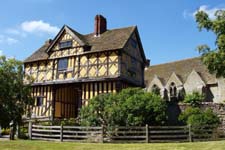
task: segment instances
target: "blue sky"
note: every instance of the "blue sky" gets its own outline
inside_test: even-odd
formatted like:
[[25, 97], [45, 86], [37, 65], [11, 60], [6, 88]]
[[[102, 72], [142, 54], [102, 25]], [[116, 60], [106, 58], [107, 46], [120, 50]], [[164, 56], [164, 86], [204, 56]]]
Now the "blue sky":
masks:
[[101, 14], [107, 18], [108, 29], [110, 29], [137, 25], [145, 52], [147, 58], [151, 59], [151, 64], [157, 64], [187, 58], [194, 57], [199, 55], [196, 49], [197, 45], [204, 44], [214, 47], [215, 36], [211, 33], [205, 31], [203, 32], [199, 32], [193, 16], [194, 12], [199, 8], [208, 12], [212, 18], [215, 10], [225, 8], [225, 0], [172, 0], [168, 1], [164, 0], [88, 0], [22, 0], [18, 1], [8, 0], [1, 2], [0, 13], [0, 54], [3, 54], [9, 57], [14, 57], [18, 59], [23, 60], [31, 54], [37, 49], [49, 38], [53, 38], [65, 23], [80, 33], [85, 34], [93, 32], [94, 28], [94, 18], [96, 14]]

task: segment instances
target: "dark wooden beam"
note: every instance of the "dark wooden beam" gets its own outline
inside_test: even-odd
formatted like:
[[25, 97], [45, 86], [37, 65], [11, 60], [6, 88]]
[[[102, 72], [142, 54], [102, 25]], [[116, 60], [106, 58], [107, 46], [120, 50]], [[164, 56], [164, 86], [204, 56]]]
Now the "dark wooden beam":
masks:
[[51, 115], [52, 121], [53, 121], [55, 117], [55, 109], [56, 95], [56, 87], [54, 84], [52, 87], [52, 95], [53, 93], [52, 97], [53, 95], [52, 106], [52, 117]]

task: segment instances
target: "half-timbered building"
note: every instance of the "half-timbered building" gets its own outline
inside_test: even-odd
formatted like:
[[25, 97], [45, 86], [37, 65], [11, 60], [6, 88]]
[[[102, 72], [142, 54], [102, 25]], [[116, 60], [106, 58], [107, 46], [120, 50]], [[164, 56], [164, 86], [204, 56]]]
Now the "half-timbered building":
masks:
[[79, 33], [65, 24], [53, 40], [47, 40], [43, 46], [42, 46], [24, 61], [25, 77], [24, 82], [28, 83], [31, 82], [27, 77], [32, 78], [32, 95], [35, 100], [35, 106], [28, 108], [33, 112], [33, 117], [53, 119], [56, 118], [66, 118], [77, 117], [79, 109], [84, 105], [86, 105], [90, 99], [99, 94], [111, 92], [117, 92], [126, 87], [144, 87], [144, 68], [147, 63], [137, 27], [134, 26], [123, 28], [108, 30], [106, 20], [103, 16], [97, 15], [95, 18], [94, 32], [89, 34], [84, 35]]

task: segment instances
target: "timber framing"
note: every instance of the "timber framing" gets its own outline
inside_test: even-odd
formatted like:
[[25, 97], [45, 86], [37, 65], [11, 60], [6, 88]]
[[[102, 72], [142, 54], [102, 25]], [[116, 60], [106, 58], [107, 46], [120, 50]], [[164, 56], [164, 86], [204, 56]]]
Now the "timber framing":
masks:
[[[100, 27], [101, 31], [83, 35], [77, 32], [68, 26], [64, 25], [54, 39], [46, 41], [46, 43], [24, 61], [25, 74], [24, 83], [31, 83], [29, 79], [25, 76], [29, 76], [33, 79], [32, 88], [32, 95], [35, 99], [36, 102], [42, 100], [41, 106], [28, 107], [32, 114], [38, 118], [51, 118], [52, 121], [56, 118], [74, 118], [78, 116], [80, 108], [88, 104], [88, 103], [93, 97], [103, 93], [112, 93], [119, 92], [121, 89], [129, 87], [144, 87], [144, 68], [146, 64], [146, 59], [138, 31], [136, 26], [110, 30], [107, 30], [105, 26]], [[65, 42], [66, 41], [71, 42], [68, 47], [60, 47], [60, 43]], [[137, 47], [132, 46], [131, 41], [136, 43]], [[63, 64], [64, 69], [60, 69]], [[98, 32], [98, 36], [94, 35]], [[66, 60], [64, 63], [62, 59]]]

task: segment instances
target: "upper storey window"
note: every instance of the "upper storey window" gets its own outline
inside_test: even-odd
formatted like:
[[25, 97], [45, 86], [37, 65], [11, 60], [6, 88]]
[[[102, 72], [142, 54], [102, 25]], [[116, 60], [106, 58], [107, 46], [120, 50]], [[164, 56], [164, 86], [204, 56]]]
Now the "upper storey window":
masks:
[[66, 70], [68, 65], [68, 59], [66, 58], [61, 58], [63, 59], [59, 59], [58, 64], [58, 69], [59, 71]]
[[69, 41], [64, 41], [59, 43], [59, 48], [62, 49], [72, 47], [72, 41], [71, 40]]

